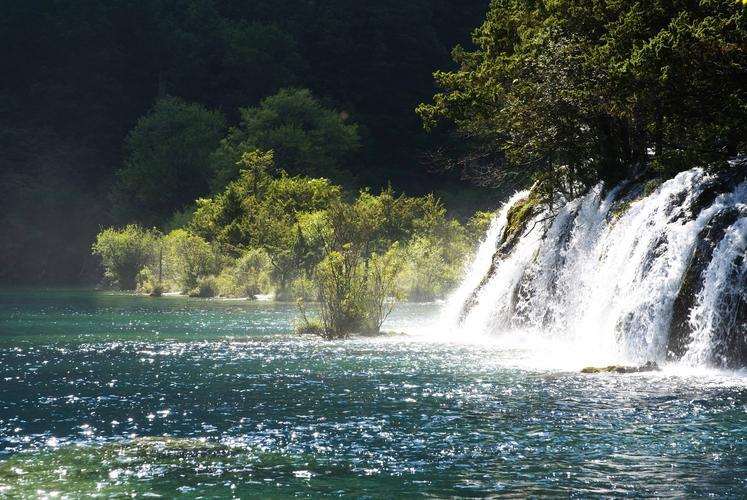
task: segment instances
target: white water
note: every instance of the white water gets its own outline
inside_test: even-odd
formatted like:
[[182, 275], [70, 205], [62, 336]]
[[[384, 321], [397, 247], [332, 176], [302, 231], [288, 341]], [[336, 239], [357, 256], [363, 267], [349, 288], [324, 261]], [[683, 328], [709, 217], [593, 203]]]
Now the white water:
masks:
[[[464, 304], [469, 298], [489, 271], [495, 251], [507, 223], [507, 214], [511, 207], [530, 193], [527, 189], [516, 193], [503, 205], [491, 222], [486, 234], [479, 246], [475, 256], [466, 270], [466, 274], [460, 285], [452, 294], [449, 300], [449, 305]], [[447, 307], [441, 323], [448, 325], [455, 325], [459, 322], [461, 314], [461, 307]]]
[[736, 327], [734, 323], [736, 318], [734, 309], [737, 305], [735, 295], [746, 293], [743, 287], [747, 273], [747, 259], [735, 266], [735, 256], [744, 255], [747, 247], [747, 218], [742, 218], [727, 229], [724, 237], [715, 250], [711, 261], [707, 269], [703, 287], [698, 295], [696, 305], [690, 312], [690, 324], [693, 330], [693, 340], [683, 360], [691, 365], [698, 366], [708, 362], [712, 353], [712, 348], [717, 340], [713, 336], [718, 332]]
[[[543, 345], [547, 355], [555, 358], [556, 364], [581, 363], [600, 364], [617, 362], [640, 363], [648, 360], [665, 361], [673, 306], [700, 233], [719, 210], [747, 202], [747, 184], [740, 185], [731, 193], [722, 194], [709, 206], [694, 214], [690, 211], [710, 178], [701, 168], [682, 173], [661, 185], [653, 194], [634, 202], [618, 219], [611, 211], [619, 188], [605, 194], [601, 184], [586, 195], [556, 208], [553, 213], [540, 213], [527, 227], [535, 228], [523, 236], [510, 254], [498, 262], [492, 275], [478, 288], [490, 267], [492, 256], [505, 226], [508, 207], [527, 194], [518, 192], [503, 208], [492, 225], [462, 285], [448, 302], [442, 318], [442, 328], [453, 337], [483, 336], [508, 338]], [[736, 315], [736, 305], [747, 275], [747, 263], [739, 260], [739, 269], [734, 269], [734, 262], [747, 249], [747, 218], [742, 218], [729, 228], [715, 250], [691, 315], [692, 339], [684, 360], [691, 366], [708, 364], [716, 341], [713, 332], [728, 330]], [[477, 288], [474, 302], [465, 308], [465, 304]]]

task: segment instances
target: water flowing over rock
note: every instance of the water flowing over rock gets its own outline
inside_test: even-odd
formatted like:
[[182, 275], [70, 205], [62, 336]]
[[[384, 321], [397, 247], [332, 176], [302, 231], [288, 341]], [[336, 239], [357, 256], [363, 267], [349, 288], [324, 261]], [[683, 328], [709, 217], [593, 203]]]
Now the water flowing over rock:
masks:
[[601, 183], [576, 200], [560, 200], [552, 207], [537, 205], [526, 211], [519, 227], [510, 217], [531, 196], [528, 192], [517, 193], [497, 215], [463, 284], [448, 302], [444, 320], [450, 329], [488, 334], [537, 335], [578, 345], [604, 356], [640, 363], [647, 361], [678, 361], [696, 366], [743, 367], [747, 362], [747, 200], [746, 164], [715, 172], [694, 168], [658, 185], [650, 180], [631, 181], [608, 190]]

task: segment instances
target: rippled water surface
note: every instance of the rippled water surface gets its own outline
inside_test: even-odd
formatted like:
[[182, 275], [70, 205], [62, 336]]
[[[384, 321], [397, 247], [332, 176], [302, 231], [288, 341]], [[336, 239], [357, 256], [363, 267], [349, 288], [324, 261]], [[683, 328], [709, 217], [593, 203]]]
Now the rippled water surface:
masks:
[[407, 305], [399, 309], [386, 328], [413, 333], [409, 336], [329, 342], [289, 335], [295, 316], [294, 306], [259, 302], [137, 297], [85, 291], [0, 291], [0, 497], [79, 496], [96, 493], [102, 497], [138, 494], [193, 497], [472, 497], [544, 495], [575, 496], [709, 496], [741, 498], [747, 495], [747, 378], [741, 373], [685, 372], [671, 366], [656, 374], [583, 375], [559, 362], [534, 363], [526, 347], [493, 339], [467, 342], [436, 336], [438, 305]]

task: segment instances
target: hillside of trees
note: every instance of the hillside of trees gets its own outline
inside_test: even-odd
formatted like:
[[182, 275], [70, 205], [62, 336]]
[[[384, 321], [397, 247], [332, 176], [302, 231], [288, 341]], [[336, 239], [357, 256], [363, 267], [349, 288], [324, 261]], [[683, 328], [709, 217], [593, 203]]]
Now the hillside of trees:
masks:
[[428, 159], [439, 137], [425, 132], [413, 108], [434, 93], [433, 70], [455, 68], [449, 56], [452, 46], [470, 43], [470, 32], [484, 19], [488, 0], [347, 1], [195, 0], [80, 0], [64, 1], [5, 2], [0, 22], [0, 44], [4, 70], [0, 87], [0, 281], [6, 284], [96, 282], [100, 277], [99, 262], [90, 256], [90, 246], [101, 227], [137, 223], [169, 230], [194, 208], [194, 199], [216, 195], [239, 174], [234, 165], [244, 147], [271, 148], [288, 173], [325, 176], [354, 193], [359, 188], [381, 189], [390, 184], [397, 191], [418, 196], [439, 189], [447, 202], [466, 188], [455, 174], [432, 176]]
[[[747, 10], [743, 1], [659, 0], [636, 2], [585, 0], [352, 1], [184, 0], [43, 1], [7, 3], [0, 21], [0, 41], [5, 69], [0, 91], [0, 284], [95, 282], [101, 278], [100, 261], [90, 257], [91, 243], [102, 228], [135, 224], [164, 234], [190, 225], [203, 199], [213, 199], [242, 177], [241, 159], [246, 152], [273, 153], [270, 175], [327, 179], [349, 203], [365, 188], [418, 197], [432, 192], [464, 223], [474, 211], [496, 206], [510, 187], [532, 185], [547, 198], [576, 196], [601, 180], [609, 185], [643, 174], [662, 179], [694, 166], [722, 166], [747, 150]], [[479, 190], [461, 178], [491, 187]]]

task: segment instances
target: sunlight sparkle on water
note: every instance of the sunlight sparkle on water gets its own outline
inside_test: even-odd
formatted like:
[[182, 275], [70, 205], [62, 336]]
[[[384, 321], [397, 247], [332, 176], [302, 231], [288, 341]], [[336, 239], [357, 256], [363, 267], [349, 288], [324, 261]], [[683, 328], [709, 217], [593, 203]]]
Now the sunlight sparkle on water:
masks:
[[[157, 308], [162, 321], [147, 319], [164, 334], [157, 339], [131, 331], [114, 332], [108, 321], [96, 322], [96, 309], [78, 311], [75, 326], [56, 336], [0, 336], [0, 377], [13, 379], [0, 387], [0, 494], [36, 495], [37, 490], [75, 497], [95, 492], [103, 497], [134, 494], [287, 497], [310, 491], [315, 496], [458, 496], [579, 494], [583, 496], [743, 496], [747, 474], [747, 376], [741, 373], [701, 370], [665, 365], [662, 372], [626, 375], [578, 373], [587, 360], [572, 349], [564, 351], [559, 344], [531, 337], [479, 336], [447, 338], [436, 334], [442, 306], [437, 304], [408, 305], [396, 311], [384, 329], [410, 335], [334, 342], [287, 334], [294, 312], [292, 304], [280, 315], [272, 302], [228, 307], [218, 302], [120, 298], [106, 304], [110, 313], [154, 316], [147, 308]], [[179, 333], [186, 321], [195, 328], [188, 337]], [[22, 370], [27, 362], [40, 367], [35, 371]], [[81, 342], [78, 327], [91, 334]]]

